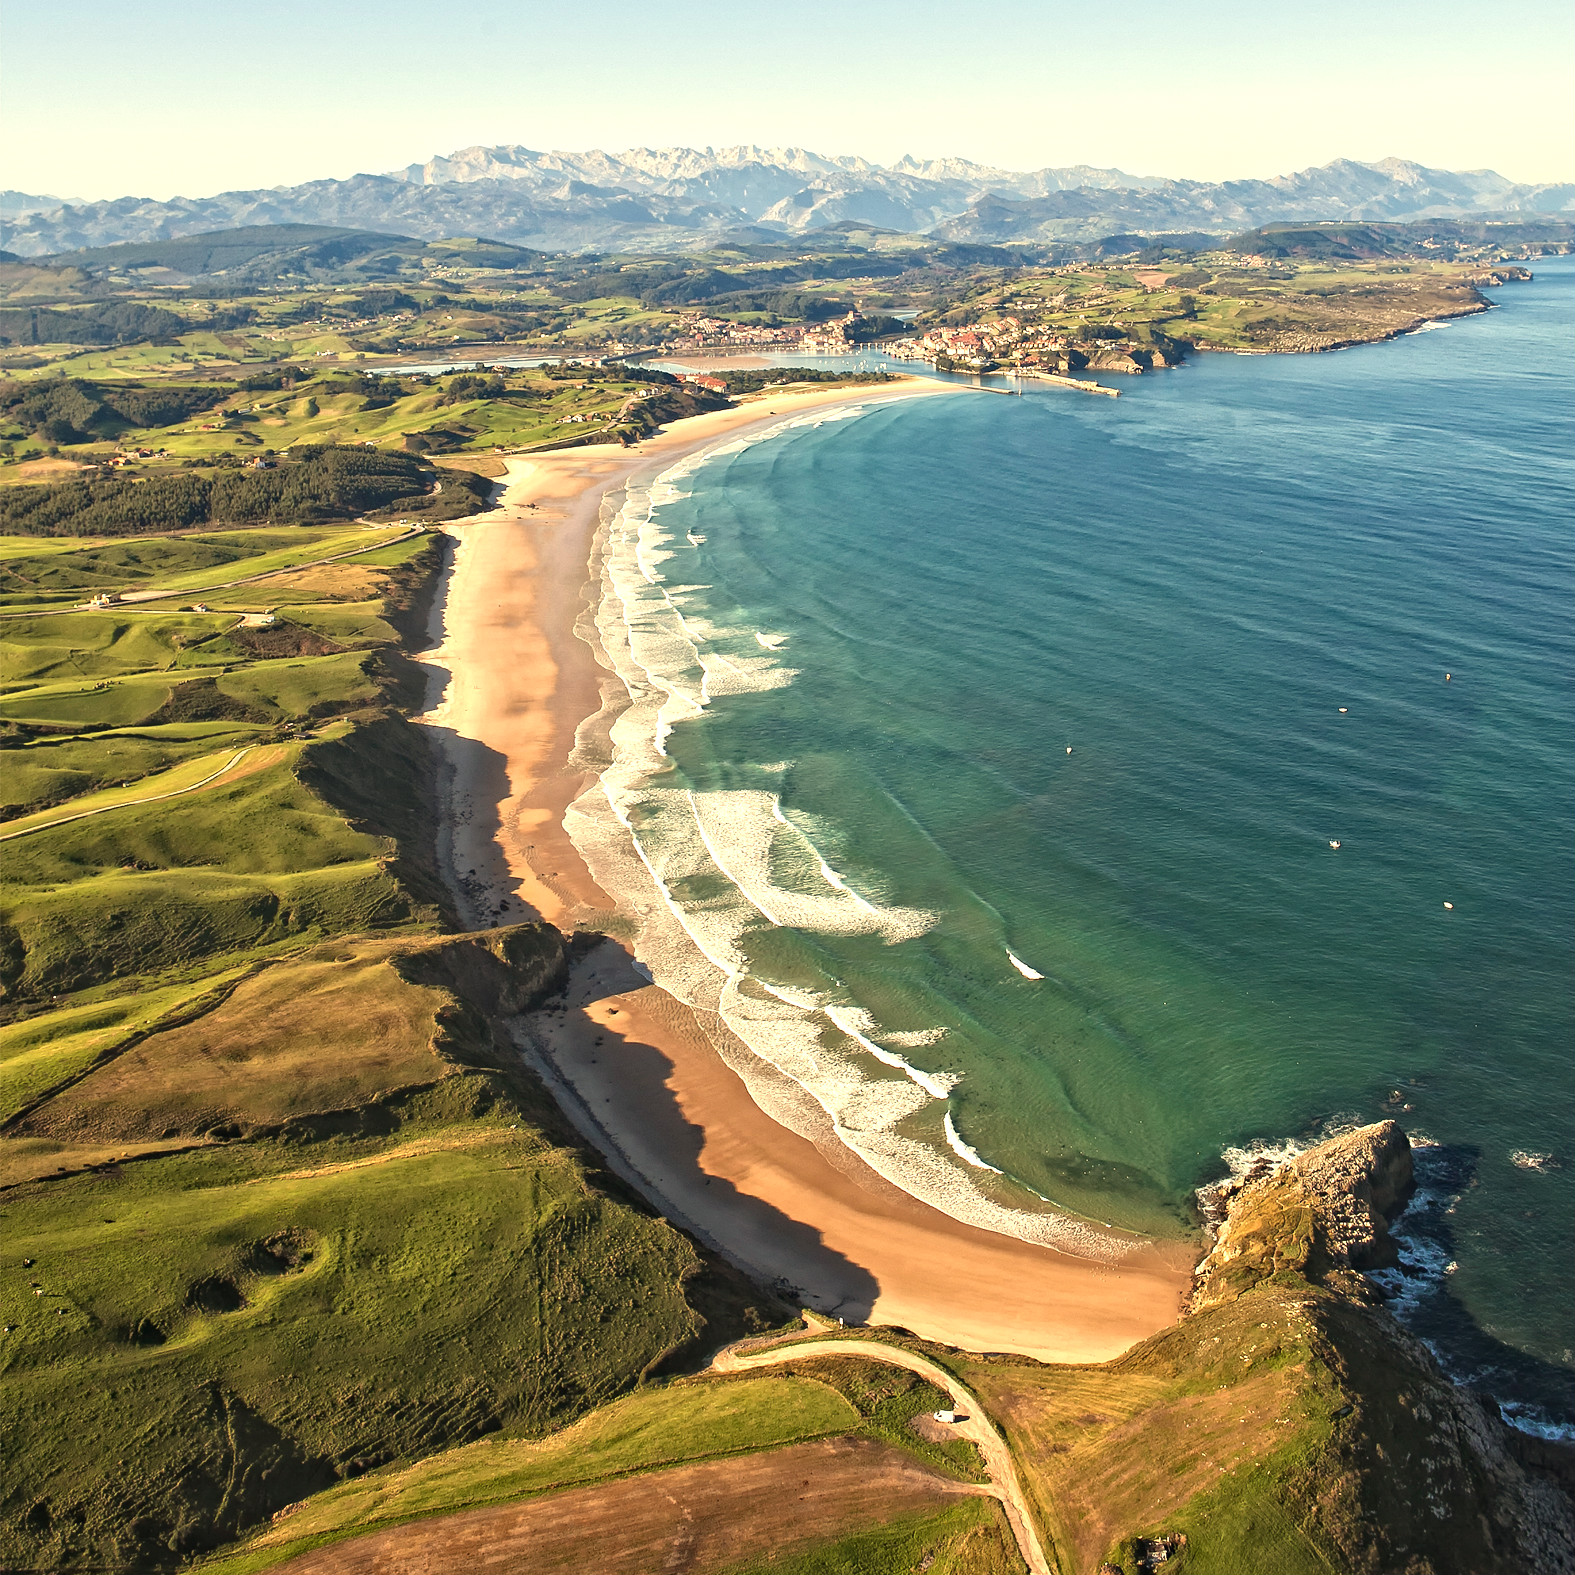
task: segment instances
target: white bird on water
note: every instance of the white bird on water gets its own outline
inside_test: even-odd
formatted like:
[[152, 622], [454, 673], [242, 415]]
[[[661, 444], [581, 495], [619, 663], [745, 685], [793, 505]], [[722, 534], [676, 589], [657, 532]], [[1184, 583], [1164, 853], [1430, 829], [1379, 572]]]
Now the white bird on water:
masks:
[[1338, 850], [1341, 846], [1341, 842], [1338, 840], [1329, 840], [1329, 847], [1334, 850]]

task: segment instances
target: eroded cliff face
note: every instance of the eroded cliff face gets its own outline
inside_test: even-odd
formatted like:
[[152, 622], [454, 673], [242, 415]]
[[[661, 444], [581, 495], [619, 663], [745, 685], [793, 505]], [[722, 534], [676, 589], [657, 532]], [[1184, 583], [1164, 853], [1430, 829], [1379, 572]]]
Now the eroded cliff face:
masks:
[[1448, 1381], [1430, 1352], [1384, 1309], [1382, 1295], [1362, 1271], [1394, 1265], [1398, 1255], [1389, 1228], [1413, 1191], [1409, 1138], [1394, 1121], [1384, 1121], [1324, 1142], [1274, 1172], [1221, 1188], [1227, 1210], [1213, 1248], [1199, 1267], [1189, 1324], [1236, 1320], [1253, 1306], [1305, 1321], [1312, 1353], [1346, 1397], [1327, 1440], [1302, 1477], [1297, 1491], [1315, 1505], [1323, 1540], [1352, 1571], [1430, 1573], [1575, 1572], [1575, 1503], [1558, 1484], [1569, 1463], [1526, 1447], [1491, 1405]]
[[1259, 1281], [1281, 1272], [1297, 1273], [1366, 1304], [1378, 1301], [1377, 1293], [1358, 1271], [1391, 1266], [1398, 1256], [1388, 1228], [1413, 1191], [1411, 1148], [1407, 1136], [1393, 1120], [1364, 1127], [1316, 1146], [1279, 1170], [1254, 1178], [1225, 1183], [1215, 1192], [1227, 1211], [1212, 1249], [1198, 1269], [1193, 1305], [1195, 1311], [1234, 1298]]

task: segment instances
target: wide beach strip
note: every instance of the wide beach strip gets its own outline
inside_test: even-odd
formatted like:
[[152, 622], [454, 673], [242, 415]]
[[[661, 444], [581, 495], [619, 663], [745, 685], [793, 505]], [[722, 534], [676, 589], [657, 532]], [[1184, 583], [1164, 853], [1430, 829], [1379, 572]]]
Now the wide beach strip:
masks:
[[[537, 1021], [534, 1034], [596, 1136], [667, 1210], [766, 1279], [778, 1279], [849, 1318], [891, 1322], [974, 1349], [1012, 1349], [1058, 1361], [1107, 1358], [1173, 1320], [1190, 1278], [1190, 1250], [1138, 1247], [1116, 1264], [1076, 1257], [960, 1223], [897, 1190], [841, 1145], [802, 1098], [791, 1130], [766, 1114], [713, 1046], [728, 1035], [640, 977], [606, 946], [580, 966], [571, 1011]], [[564, 811], [595, 779], [570, 763], [577, 729], [623, 689], [574, 632], [587, 627], [587, 567], [603, 496], [702, 447], [791, 416], [841, 404], [944, 390], [917, 382], [904, 388], [786, 395], [680, 423], [641, 449], [586, 448], [540, 457], [514, 469], [502, 509], [454, 529], [460, 546], [443, 613], [443, 644], [430, 659], [448, 675], [432, 717], [451, 769], [450, 868], [473, 924], [535, 912], [561, 925], [606, 926], [609, 902], [561, 826]]]

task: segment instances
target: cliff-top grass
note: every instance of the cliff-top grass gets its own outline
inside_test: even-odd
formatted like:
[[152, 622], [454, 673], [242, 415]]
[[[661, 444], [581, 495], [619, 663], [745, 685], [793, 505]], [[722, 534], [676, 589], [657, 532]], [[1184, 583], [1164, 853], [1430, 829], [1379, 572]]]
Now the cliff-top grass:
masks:
[[[430, 863], [433, 769], [424, 737], [402, 717], [425, 694], [425, 675], [401, 655], [398, 627], [420, 628], [441, 552], [425, 535], [275, 589], [281, 615], [270, 626], [152, 606], [0, 620], [10, 686], [0, 703], [11, 817], [0, 886], [0, 1376], [7, 1469], [0, 1487], [0, 1564], [164, 1568], [253, 1530], [284, 1506], [391, 1460], [411, 1461], [494, 1432], [536, 1437], [629, 1390], [721, 1316], [724, 1338], [748, 1299], [675, 1230], [598, 1186], [554, 1109], [489, 1026], [497, 991], [547, 989], [563, 943], [547, 931], [497, 949], [444, 940], [443, 895]], [[284, 554], [296, 566], [363, 532], [217, 532], [86, 546], [148, 576], [217, 573]], [[831, 1392], [804, 1385], [824, 1412], [848, 1410]], [[13, 574], [72, 552], [5, 560]]]

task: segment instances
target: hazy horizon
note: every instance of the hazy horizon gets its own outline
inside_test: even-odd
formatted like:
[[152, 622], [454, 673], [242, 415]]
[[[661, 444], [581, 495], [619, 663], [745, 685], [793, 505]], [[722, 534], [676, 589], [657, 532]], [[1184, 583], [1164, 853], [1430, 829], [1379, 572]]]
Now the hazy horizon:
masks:
[[1391, 156], [1450, 171], [1492, 170], [1519, 184], [1575, 179], [1575, 143], [1563, 108], [1575, 26], [1568, 7], [1534, 0], [1483, 25], [1479, 8], [1454, 0], [1369, 7], [1342, 0], [1321, 10], [1317, 25], [1229, 0], [1187, 15], [1141, 0], [1114, 19], [1064, 5], [995, 0], [971, 13], [965, 49], [957, 44], [954, 15], [937, 7], [870, 0], [853, 13], [820, 0], [746, 20], [717, 0], [681, 0], [658, 18], [625, 0], [610, 0], [589, 19], [537, 5], [481, 0], [446, 12], [441, 28], [412, 0], [348, 0], [327, 13], [300, 0], [267, 0], [242, 12], [198, 8], [191, 0], [153, 0], [134, 11], [90, 0], [69, 12], [11, 9], [4, 23], [9, 88], [0, 111], [10, 189], [92, 201], [132, 195], [161, 200], [390, 171], [477, 144], [570, 150], [742, 145], [847, 150], [886, 166], [903, 158], [954, 158], [1015, 171], [1078, 164], [1201, 181], [1268, 178], [1346, 158], [1370, 164]]

